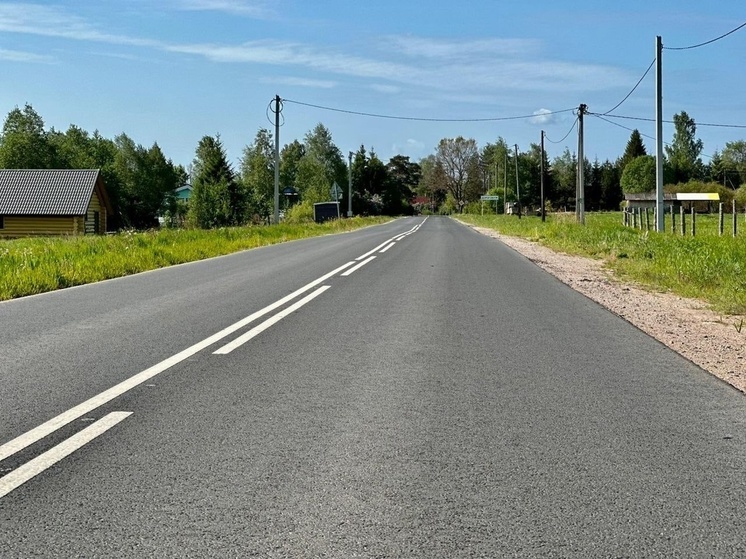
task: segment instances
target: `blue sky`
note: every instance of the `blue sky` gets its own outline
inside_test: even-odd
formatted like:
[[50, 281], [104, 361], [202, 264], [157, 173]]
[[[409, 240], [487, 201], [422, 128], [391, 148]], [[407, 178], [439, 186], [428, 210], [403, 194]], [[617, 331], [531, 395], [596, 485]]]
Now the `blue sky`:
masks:
[[[288, 100], [346, 110], [422, 119], [485, 119], [537, 115], [531, 118], [484, 122], [440, 122], [370, 118], [285, 102], [280, 137], [282, 145], [301, 138], [320, 121], [326, 126], [344, 155], [363, 144], [385, 161], [399, 153], [416, 160], [433, 153], [440, 138], [460, 136], [475, 138], [481, 147], [501, 136], [522, 150], [539, 141], [544, 128], [550, 159], [577, 145], [575, 131], [558, 144], [576, 122], [573, 112], [546, 113], [587, 105], [590, 112], [605, 113], [629, 93], [655, 57], [655, 37], [660, 34], [666, 47], [683, 47], [710, 40], [746, 22], [743, 0], [697, 1], [628, 0], [624, 2], [574, 0], [429, 2], [404, 0], [368, 2], [291, 0], [81, 0], [72, 2], [0, 2], [0, 115], [30, 102], [49, 127], [64, 130], [71, 124], [111, 138], [123, 132], [147, 147], [156, 141], [173, 162], [188, 165], [201, 136], [219, 134], [234, 165], [261, 127], [273, 128], [266, 111], [275, 93]], [[744, 56], [746, 52], [746, 28], [712, 44], [692, 50], [663, 51], [664, 118], [684, 110], [699, 123], [746, 125]], [[632, 127], [654, 137], [654, 123], [610, 118], [616, 125], [589, 115], [585, 118], [586, 157], [612, 160], [622, 154]], [[628, 100], [613, 115], [654, 118], [654, 74], [652, 70]], [[699, 126], [698, 133], [709, 155], [729, 141], [746, 139], [746, 129]], [[668, 142], [673, 135], [672, 124], [663, 129]], [[649, 152], [654, 152], [653, 140], [644, 137]]]

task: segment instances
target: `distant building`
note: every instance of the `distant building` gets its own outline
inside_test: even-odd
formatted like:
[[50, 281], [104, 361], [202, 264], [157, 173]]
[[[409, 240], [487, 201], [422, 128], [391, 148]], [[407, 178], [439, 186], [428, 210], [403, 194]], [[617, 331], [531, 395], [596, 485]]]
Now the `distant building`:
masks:
[[191, 197], [193, 189], [191, 185], [185, 185], [174, 190], [176, 199], [180, 201], [188, 201]]
[[0, 236], [5, 237], [99, 234], [107, 232], [108, 219], [114, 212], [99, 170], [48, 170], [0, 169]]

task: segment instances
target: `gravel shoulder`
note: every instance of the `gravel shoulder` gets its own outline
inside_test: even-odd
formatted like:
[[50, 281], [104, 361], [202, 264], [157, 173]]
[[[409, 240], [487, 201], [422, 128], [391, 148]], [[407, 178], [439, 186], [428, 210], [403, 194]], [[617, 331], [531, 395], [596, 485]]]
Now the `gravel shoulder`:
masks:
[[478, 232], [497, 239], [515, 250], [572, 288], [590, 298], [629, 322], [705, 370], [746, 394], [746, 353], [744, 347], [746, 340], [746, 324], [740, 333], [735, 325], [741, 323], [741, 318], [720, 315], [709, 310], [707, 304], [699, 300], [680, 297], [669, 293], [655, 293], [633, 284], [623, 282], [614, 276], [612, 271], [604, 268], [602, 261], [559, 253], [533, 242], [519, 238], [504, 236], [493, 230], [477, 227], [472, 227]]

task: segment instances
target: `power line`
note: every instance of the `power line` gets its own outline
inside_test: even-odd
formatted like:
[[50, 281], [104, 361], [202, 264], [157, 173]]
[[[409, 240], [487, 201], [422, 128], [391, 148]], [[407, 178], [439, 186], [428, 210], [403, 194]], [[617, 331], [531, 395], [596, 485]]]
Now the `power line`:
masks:
[[[635, 130], [615, 122], [607, 119], [603, 115], [595, 113], [588, 113], [588, 114], [606, 122], [631, 132], [634, 132]], [[654, 137], [641, 133], [640, 133], [638, 129], [638, 133], [642, 136], [651, 140], [655, 141]]]
[[559, 144], [563, 142], [570, 134], [577, 124], [578, 122], [578, 118], [576, 118], [576, 119], [572, 126], [565, 136], [560, 140], [555, 142], [550, 139], [546, 136], [546, 133], [544, 134], [544, 138], [551, 143], [555, 144]]
[[290, 103], [323, 110], [368, 117], [396, 120], [432, 122], [491, 122], [498, 121], [517, 120], [533, 118], [573, 111], [573, 108], [536, 114], [506, 117], [459, 119], [433, 118], [410, 117], [379, 114], [348, 110], [318, 105], [286, 99], [282, 99], [283, 102]]
[[656, 59], [653, 59], [649, 66], [642, 76], [636, 84], [628, 94], [616, 105], [611, 109], [602, 114], [607, 115], [615, 110], [620, 106], [628, 99], [641, 83], [647, 75], [655, 63]]
[[[607, 116], [611, 118], [623, 119], [650, 122], [655, 122], [655, 119], [651, 118], [627, 116], [623, 115], [614, 115], [603, 113], [600, 115], [597, 113], [587, 113], [596, 116]], [[713, 123], [704, 123], [695, 121], [695, 124], [700, 127], [718, 127], [723, 128], [746, 129], [746, 125]], [[674, 120], [663, 120], [664, 123], [675, 124]]]
[[746, 26], [746, 21], [744, 23], [735, 28], [728, 32], [720, 36], [705, 42], [697, 44], [684, 47], [663, 47], [664, 49], [669, 50], [674, 50], [676, 51], [693, 49], [697, 48], [713, 43], [722, 39]]
[[[624, 129], [633, 133], [635, 130], [612, 121], [605, 118], [601, 115], [594, 113], [587, 113], [608, 123]], [[657, 139], [655, 137], [644, 134], [637, 130], [640, 135], [641, 136], [654, 141]], [[707, 154], [701, 153], [700, 156], [705, 157], [709, 159], [713, 159], [713, 156]], [[672, 143], [664, 142], [665, 146], [672, 147]], [[607, 116], [613, 116], [612, 114]]]

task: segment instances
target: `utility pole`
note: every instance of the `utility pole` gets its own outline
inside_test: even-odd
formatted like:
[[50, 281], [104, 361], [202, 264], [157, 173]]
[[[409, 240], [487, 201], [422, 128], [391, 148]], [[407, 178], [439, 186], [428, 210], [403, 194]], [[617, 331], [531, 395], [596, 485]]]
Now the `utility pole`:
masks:
[[520, 191], [519, 186], [518, 163], [518, 148], [517, 144], [514, 145], [515, 153], [515, 163], [516, 185], [516, 203], [517, 213], [519, 220], [521, 217]]
[[578, 223], [585, 224], [585, 218], [584, 195], [585, 191], [584, 184], [584, 156], [583, 117], [587, 109], [587, 104], [580, 104], [578, 112], [578, 163], [576, 197], [576, 216]]
[[507, 198], [507, 191], [508, 169], [508, 149], [506, 144], [504, 164], [504, 196], [503, 200], [504, 204], [504, 214], [506, 210]]
[[274, 223], [279, 225], [279, 151], [280, 141], [279, 137], [280, 119], [280, 114], [282, 109], [280, 96], [276, 95], [274, 102], [275, 124], [275, 142], [274, 165]]
[[662, 41], [661, 36], [656, 36], [656, 104], [655, 108], [656, 116], [656, 221], [656, 231], [664, 232], [664, 209], [663, 205], [664, 201], [663, 184], [663, 120], [662, 97]]
[[353, 213], [352, 212], [352, 162], [353, 152], [349, 150], [348, 159], [349, 163], [348, 168], [348, 207], [347, 218], [352, 217]]
[[545, 134], [543, 130], [541, 132], [541, 144], [540, 167], [540, 196], [541, 218], [542, 222], [545, 222], [545, 209], [544, 186], [545, 175], [544, 162], [545, 153], [544, 150], [544, 140]]

